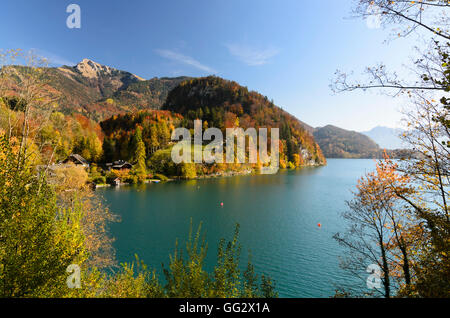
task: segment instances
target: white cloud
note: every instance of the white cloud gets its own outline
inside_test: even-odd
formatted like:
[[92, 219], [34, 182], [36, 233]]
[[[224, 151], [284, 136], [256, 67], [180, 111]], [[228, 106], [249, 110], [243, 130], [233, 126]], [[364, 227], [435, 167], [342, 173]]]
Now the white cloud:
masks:
[[267, 64], [271, 58], [279, 54], [280, 50], [275, 48], [259, 49], [254, 48], [246, 45], [234, 44], [226, 44], [225, 46], [227, 47], [230, 53], [244, 63], [250, 66], [257, 66]]
[[208, 73], [209, 73], [213, 74], [218, 72], [217, 71], [203, 64], [191, 57], [169, 50], [162, 49], [158, 49], [154, 51], [162, 57], [168, 59], [175, 61], [179, 63], [191, 66]]

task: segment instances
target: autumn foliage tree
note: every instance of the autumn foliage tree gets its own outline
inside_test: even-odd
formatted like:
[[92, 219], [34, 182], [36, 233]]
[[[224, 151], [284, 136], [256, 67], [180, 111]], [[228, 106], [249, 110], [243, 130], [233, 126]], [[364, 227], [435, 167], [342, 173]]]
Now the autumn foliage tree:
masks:
[[[29, 297], [62, 296], [66, 274], [66, 267], [71, 264], [83, 264], [88, 257], [88, 252], [84, 245], [85, 236], [80, 225], [84, 213], [76, 201], [69, 207], [58, 207], [56, 191], [46, 180], [46, 168], [39, 170], [36, 165], [40, 162], [37, 155], [43, 148], [38, 139], [39, 134], [49, 117], [48, 107], [53, 103], [46, 90], [41, 61], [33, 55], [24, 56], [29, 62], [29, 67], [26, 72], [16, 73], [17, 69], [3, 66], [0, 70], [0, 94], [5, 97], [14, 87], [16, 96], [20, 102], [20, 109], [8, 109], [5, 115], [8, 119], [6, 128], [0, 135], [0, 297]], [[5, 55], [0, 54], [0, 58], [16, 59], [21, 53], [13, 50]], [[17, 74], [15, 81], [11, 81], [10, 74]]]
[[[409, 217], [403, 209], [403, 203], [398, 194], [404, 195], [413, 193], [414, 189], [409, 184], [409, 178], [396, 172], [396, 165], [385, 154], [385, 158], [377, 163], [375, 172], [368, 173], [358, 181], [357, 188], [352, 201], [347, 202], [349, 210], [342, 215], [349, 223], [349, 229], [344, 236], [339, 233], [335, 235], [335, 239], [342, 245], [349, 250], [350, 257], [343, 259], [342, 266], [359, 277], [364, 273], [366, 268], [372, 264], [378, 265], [382, 272], [383, 296], [388, 298], [393, 296], [396, 289], [402, 284], [410, 285], [411, 281], [410, 260], [409, 256], [410, 246], [405, 231], [410, 225]], [[393, 278], [398, 280], [394, 285]]]
[[[428, 43], [417, 50], [419, 56], [411, 63], [417, 77], [404, 79], [391, 72], [382, 64], [366, 68], [366, 79], [352, 82], [347, 74], [338, 71], [336, 80], [331, 87], [337, 92], [373, 89], [379, 89], [389, 95], [407, 97], [410, 102], [405, 109], [405, 122], [408, 128], [402, 137], [417, 154], [416, 158], [408, 158], [395, 165], [390, 163], [381, 170], [395, 170], [401, 176], [406, 176], [410, 179], [403, 179], [406, 191], [395, 186], [393, 181], [389, 191], [402, 206], [395, 220], [389, 215], [392, 225], [399, 224], [391, 229], [395, 239], [387, 248], [400, 253], [392, 253], [393, 259], [399, 259], [405, 282], [399, 284], [398, 295], [413, 297], [450, 297], [450, 261], [448, 257], [450, 250], [449, 193], [449, 142], [450, 138], [449, 125], [450, 62], [449, 55], [450, 41], [448, 19], [449, 2], [445, 0], [401, 1], [375, 0], [359, 0], [354, 11], [358, 16], [378, 19], [384, 27], [395, 26], [394, 37], [404, 37], [415, 34]], [[385, 196], [379, 193], [380, 200], [384, 200]]]

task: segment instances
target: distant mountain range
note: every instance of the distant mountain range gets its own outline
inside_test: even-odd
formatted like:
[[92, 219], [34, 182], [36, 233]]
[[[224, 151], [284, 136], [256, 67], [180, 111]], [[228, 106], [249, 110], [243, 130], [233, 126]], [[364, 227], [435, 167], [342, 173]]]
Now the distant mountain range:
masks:
[[330, 158], [376, 158], [380, 149], [376, 143], [368, 137], [360, 133], [354, 131], [350, 131], [331, 125], [327, 125], [327, 126], [314, 129], [313, 133], [314, 137], [324, 153], [325, 157]]
[[326, 125], [328, 126], [312, 129], [315, 140], [321, 148], [326, 158], [382, 158], [385, 148], [388, 155], [392, 158], [396, 158], [417, 157], [414, 153], [402, 146], [400, 138], [396, 136], [402, 132], [399, 130], [383, 127], [377, 127], [372, 130], [378, 141], [384, 146], [380, 147], [378, 143], [364, 133], [346, 130], [332, 125]]
[[[46, 74], [50, 91], [59, 101], [58, 110], [66, 114], [81, 114], [99, 122], [118, 114], [150, 109], [168, 109], [193, 118], [205, 110], [209, 111], [214, 108], [224, 108], [220, 113], [223, 118], [230, 112], [238, 115], [247, 114], [241, 119], [242, 123], [274, 126], [276, 122], [290, 123], [289, 131], [284, 127], [285, 138], [295, 132], [297, 140], [303, 139], [304, 147], [320, 163], [322, 152], [314, 146], [316, 141], [326, 158], [376, 158], [382, 155], [382, 148], [393, 149], [401, 148], [401, 144], [397, 136], [401, 131], [384, 127], [377, 127], [367, 132], [361, 133], [343, 129], [330, 125], [324, 127], [314, 128], [282, 111], [257, 92], [250, 92], [239, 84], [212, 77], [201, 80], [184, 76], [172, 78], [166, 77], [147, 80], [131, 73], [100, 64], [86, 58], [75, 66], [64, 66], [56, 68], [48, 68]], [[267, 117], [270, 112], [273, 118]], [[26, 68], [22, 66], [13, 66], [19, 68]]]
[[401, 149], [406, 147], [399, 136], [404, 132], [402, 129], [398, 129], [380, 126], [378, 126], [369, 131], [363, 132], [361, 133], [369, 137], [378, 144], [381, 148], [386, 149]]

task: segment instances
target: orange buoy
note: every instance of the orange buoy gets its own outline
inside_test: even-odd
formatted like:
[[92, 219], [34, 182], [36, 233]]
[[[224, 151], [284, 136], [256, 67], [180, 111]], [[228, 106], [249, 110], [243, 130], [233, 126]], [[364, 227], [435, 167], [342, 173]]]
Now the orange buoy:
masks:
[[318, 227], [321, 228], [322, 226], [322, 224], [320, 223], [318, 223]]

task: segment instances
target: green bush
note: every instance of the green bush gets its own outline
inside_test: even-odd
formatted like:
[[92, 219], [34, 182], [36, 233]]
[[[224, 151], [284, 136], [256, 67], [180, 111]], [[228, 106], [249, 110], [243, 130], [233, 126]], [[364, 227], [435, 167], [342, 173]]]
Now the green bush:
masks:
[[195, 163], [182, 163], [181, 166], [181, 177], [188, 180], [191, 179], [195, 179], [197, 176], [196, 167]]
[[105, 176], [96, 176], [92, 178], [92, 182], [96, 184], [106, 184], [107, 182], [107, 181]]
[[126, 183], [133, 184], [137, 184], [139, 181], [139, 177], [136, 175], [130, 175], [123, 181]]
[[169, 149], [160, 150], [154, 153], [150, 160], [150, 164], [152, 171], [158, 174], [162, 174], [170, 176], [176, 176], [178, 173], [178, 167], [173, 161], [171, 157], [171, 148], [167, 148]]
[[17, 145], [12, 143], [5, 136], [0, 136], [0, 287], [0, 297], [60, 297], [66, 288], [65, 281], [67, 277], [66, 268], [71, 264], [83, 264], [88, 256], [82, 226], [83, 211], [80, 202], [74, 201], [72, 205], [67, 207], [60, 207], [53, 187], [47, 183], [44, 177], [38, 178], [28, 162], [14, 150]]
[[153, 269], [149, 269], [137, 256], [135, 262], [122, 264], [121, 269], [113, 275], [100, 275], [94, 272], [83, 279], [84, 284], [90, 286], [96, 286], [92, 289], [86, 288], [75, 292], [80, 293], [72, 296], [79, 297], [94, 297], [131, 298], [238, 298], [272, 298], [277, 297], [272, 280], [264, 275], [258, 276], [254, 271], [254, 266], [249, 262], [245, 271], [241, 272], [239, 264], [241, 248], [238, 238], [239, 234], [239, 225], [236, 226], [235, 234], [231, 241], [221, 240], [217, 252], [217, 263], [212, 271], [208, 272], [205, 268], [205, 259], [207, 255], [207, 245], [200, 225], [197, 231], [193, 233], [192, 222], [185, 249], [178, 246], [178, 242], [167, 267], [163, 267], [165, 281], [163, 285]]
[[163, 181], [168, 181], [168, 178], [165, 176], [161, 174], [156, 174], [154, 175], [154, 179], [155, 179]]

